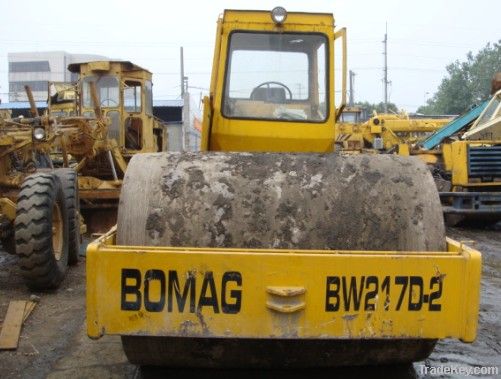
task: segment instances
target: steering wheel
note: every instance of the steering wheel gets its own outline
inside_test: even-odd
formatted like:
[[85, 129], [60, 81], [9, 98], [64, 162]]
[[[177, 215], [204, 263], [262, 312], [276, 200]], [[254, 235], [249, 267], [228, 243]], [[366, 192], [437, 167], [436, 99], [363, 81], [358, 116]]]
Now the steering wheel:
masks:
[[103, 107], [118, 106], [118, 102], [116, 100], [109, 98], [102, 100], [100, 104]]
[[288, 86], [280, 82], [272, 81], [268, 81], [260, 84], [253, 89], [250, 96], [250, 99], [254, 100], [256, 90], [264, 86], [268, 86], [269, 89], [271, 84], [276, 85], [277, 85], [284, 88], [288, 93], [289, 95], [289, 100], [292, 100], [292, 92]]

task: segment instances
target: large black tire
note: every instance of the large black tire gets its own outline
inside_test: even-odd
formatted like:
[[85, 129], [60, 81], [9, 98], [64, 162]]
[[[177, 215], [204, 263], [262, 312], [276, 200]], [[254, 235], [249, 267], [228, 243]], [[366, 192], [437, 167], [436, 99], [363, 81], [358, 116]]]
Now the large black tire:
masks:
[[57, 288], [65, 277], [68, 264], [68, 217], [65, 205], [65, 197], [59, 178], [51, 173], [37, 173], [26, 178], [21, 187], [17, 204], [17, 211], [15, 223], [15, 231], [16, 251], [20, 258], [20, 269], [26, 284], [31, 290], [47, 290]]
[[69, 233], [68, 238], [68, 251], [69, 249], [68, 261], [69, 265], [74, 265], [78, 263], [80, 246], [80, 223], [78, 185], [78, 175], [75, 170], [68, 168], [62, 168], [55, 170], [55, 175], [57, 175], [61, 182], [65, 200], [65, 206], [68, 218], [68, 229]]

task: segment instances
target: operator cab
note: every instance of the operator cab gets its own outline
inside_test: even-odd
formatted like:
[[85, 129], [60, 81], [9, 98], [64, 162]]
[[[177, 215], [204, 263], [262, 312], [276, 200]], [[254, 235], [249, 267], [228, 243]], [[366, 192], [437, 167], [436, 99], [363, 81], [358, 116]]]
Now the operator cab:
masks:
[[334, 98], [334, 41], [342, 42], [342, 70], [346, 72], [346, 36], [345, 29], [334, 32], [333, 14], [290, 12], [278, 7], [270, 11], [254, 11], [226, 10], [218, 22], [218, 34], [213, 66], [210, 96], [204, 100], [204, 126], [202, 130], [202, 149], [217, 151], [316, 152], [332, 152], [335, 148], [335, 127], [336, 117], [345, 103], [345, 82], [343, 78], [342, 100], [336, 110]]
[[[108, 128], [108, 138], [113, 139], [128, 153], [162, 151], [166, 140], [166, 135], [154, 120], [153, 109], [151, 72], [127, 61], [98, 61], [94, 62], [72, 64], [68, 66], [69, 71], [80, 73], [80, 88], [81, 94], [80, 103], [81, 115], [85, 117], [95, 117], [91, 93], [91, 82], [95, 83], [98, 97], [103, 115], [112, 121]], [[156, 143], [151, 142], [155, 139]]]

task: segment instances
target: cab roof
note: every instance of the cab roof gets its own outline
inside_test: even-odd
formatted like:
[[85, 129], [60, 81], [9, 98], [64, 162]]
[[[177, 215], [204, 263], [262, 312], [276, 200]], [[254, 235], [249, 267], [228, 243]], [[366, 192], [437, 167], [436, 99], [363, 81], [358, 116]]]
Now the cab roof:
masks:
[[102, 70], [106, 71], [110, 69], [103, 68], [107, 66], [109, 67], [113, 64], [120, 64], [123, 71], [145, 71], [151, 73], [150, 71], [139, 66], [129, 61], [115, 60], [104, 60], [102, 61], [93, 61], [74, 63], [68, 65], [68, 70], [73, 73], [80, 73], [81, 69], [80, 70], [81, 66], [86, 65], [95, 66], [97, 70]]

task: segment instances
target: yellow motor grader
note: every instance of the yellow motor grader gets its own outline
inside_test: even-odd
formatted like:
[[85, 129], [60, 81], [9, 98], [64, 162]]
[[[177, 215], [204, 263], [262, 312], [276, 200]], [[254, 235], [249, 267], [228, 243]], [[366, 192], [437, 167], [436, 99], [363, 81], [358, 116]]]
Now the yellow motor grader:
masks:
[[[56, 87], [55, 94], [50, 97], [49, 111], [55, 118], [52, 135], [47, 137], [54, 147], [51, 155], [55, 165], [63, 167], [73, 167], [78, 174], [79, 195], [83, 214], [90, 232], [107, 230], [112, 225], [116, 223], [116, 211], [123, 175], [127, 167], [127, 163], [134, 154], [167, 150], [167, 131], [153, 115], [152, 92], [152, 73], [128, 61], [98, 61], [68, 65], [71, 72], [79, 73], [79, 82], [72, 88], [59, 83]], [[67, 116], [73, 105], [76, 109], [74, 117]]]
[[341, 42], [343, 81], [341, 92], [346, 95], [346, 29], [335, 30], [332, 14], [291, 12], [279, 7], [270, 11], [226, 10], [218, 22], [209, 96], [204, 99], [201, 153], [137, 154], [129, 161], [120, 197], [117, 226], [87, 248], [87, 331], [92, 339], [108, 334], [121, 335], [125, 354], [135, 364], [200, 367], [318, 367], [409, 362], [426, 358], [439, 338], [454, 337], [469, 343], [475, 339], [478, 315], [481, 262], [480, 253], [446, 237], [439, 197], [430, 173], [420, 159], [395, 155], [342, 155], [335, 153], [336, 121], [344, 105], [345, 95], [336, 109], [334, 102], [335, 42]]
[[0, 234], [3, 250], [12, 254], [18, 254], [21, 274], [29, 288], [36, 290], [44, 290], [57, 288], [65, 276], [68, 265], [77, 264], [80, 244], [80, 236], [84, 229], [80, 222], [77, 175], [72, 168], [54, 168], [49, 154], [53, 146], [43, 138], [52, 125], [49, 117], [39, 115], [28, 87], [27, 91], [32, 105], [32, 118], [6, 118], [0, 121]]
[[[0, 144], [1, 236], [2, 244], [5, 250], [19, 255], [22, 272], [28, 286], [34, 289], [47, 289], [57, 287], [63, 279], [68, 263], [73, 264], [78, 260], [81, 233], [106, 230], [116, 222], [116, 210], [122, 179], [130, 157], [139, 152], [155, 152], [166, 148], [167, 140], [166, 129], [153, 117], [151, 72], [126, 61], [102, 61], [69, 65], [69, 70], [81, 74], [77, 85], [66, 83], [49, 83], [48, 114], [40, 116], [29, 88], [26, 88], [32, 114], [31, 118], [2, 119], [0, 131]], [[85, 217], [87, 226], [82, 222], [80, 210]]]

